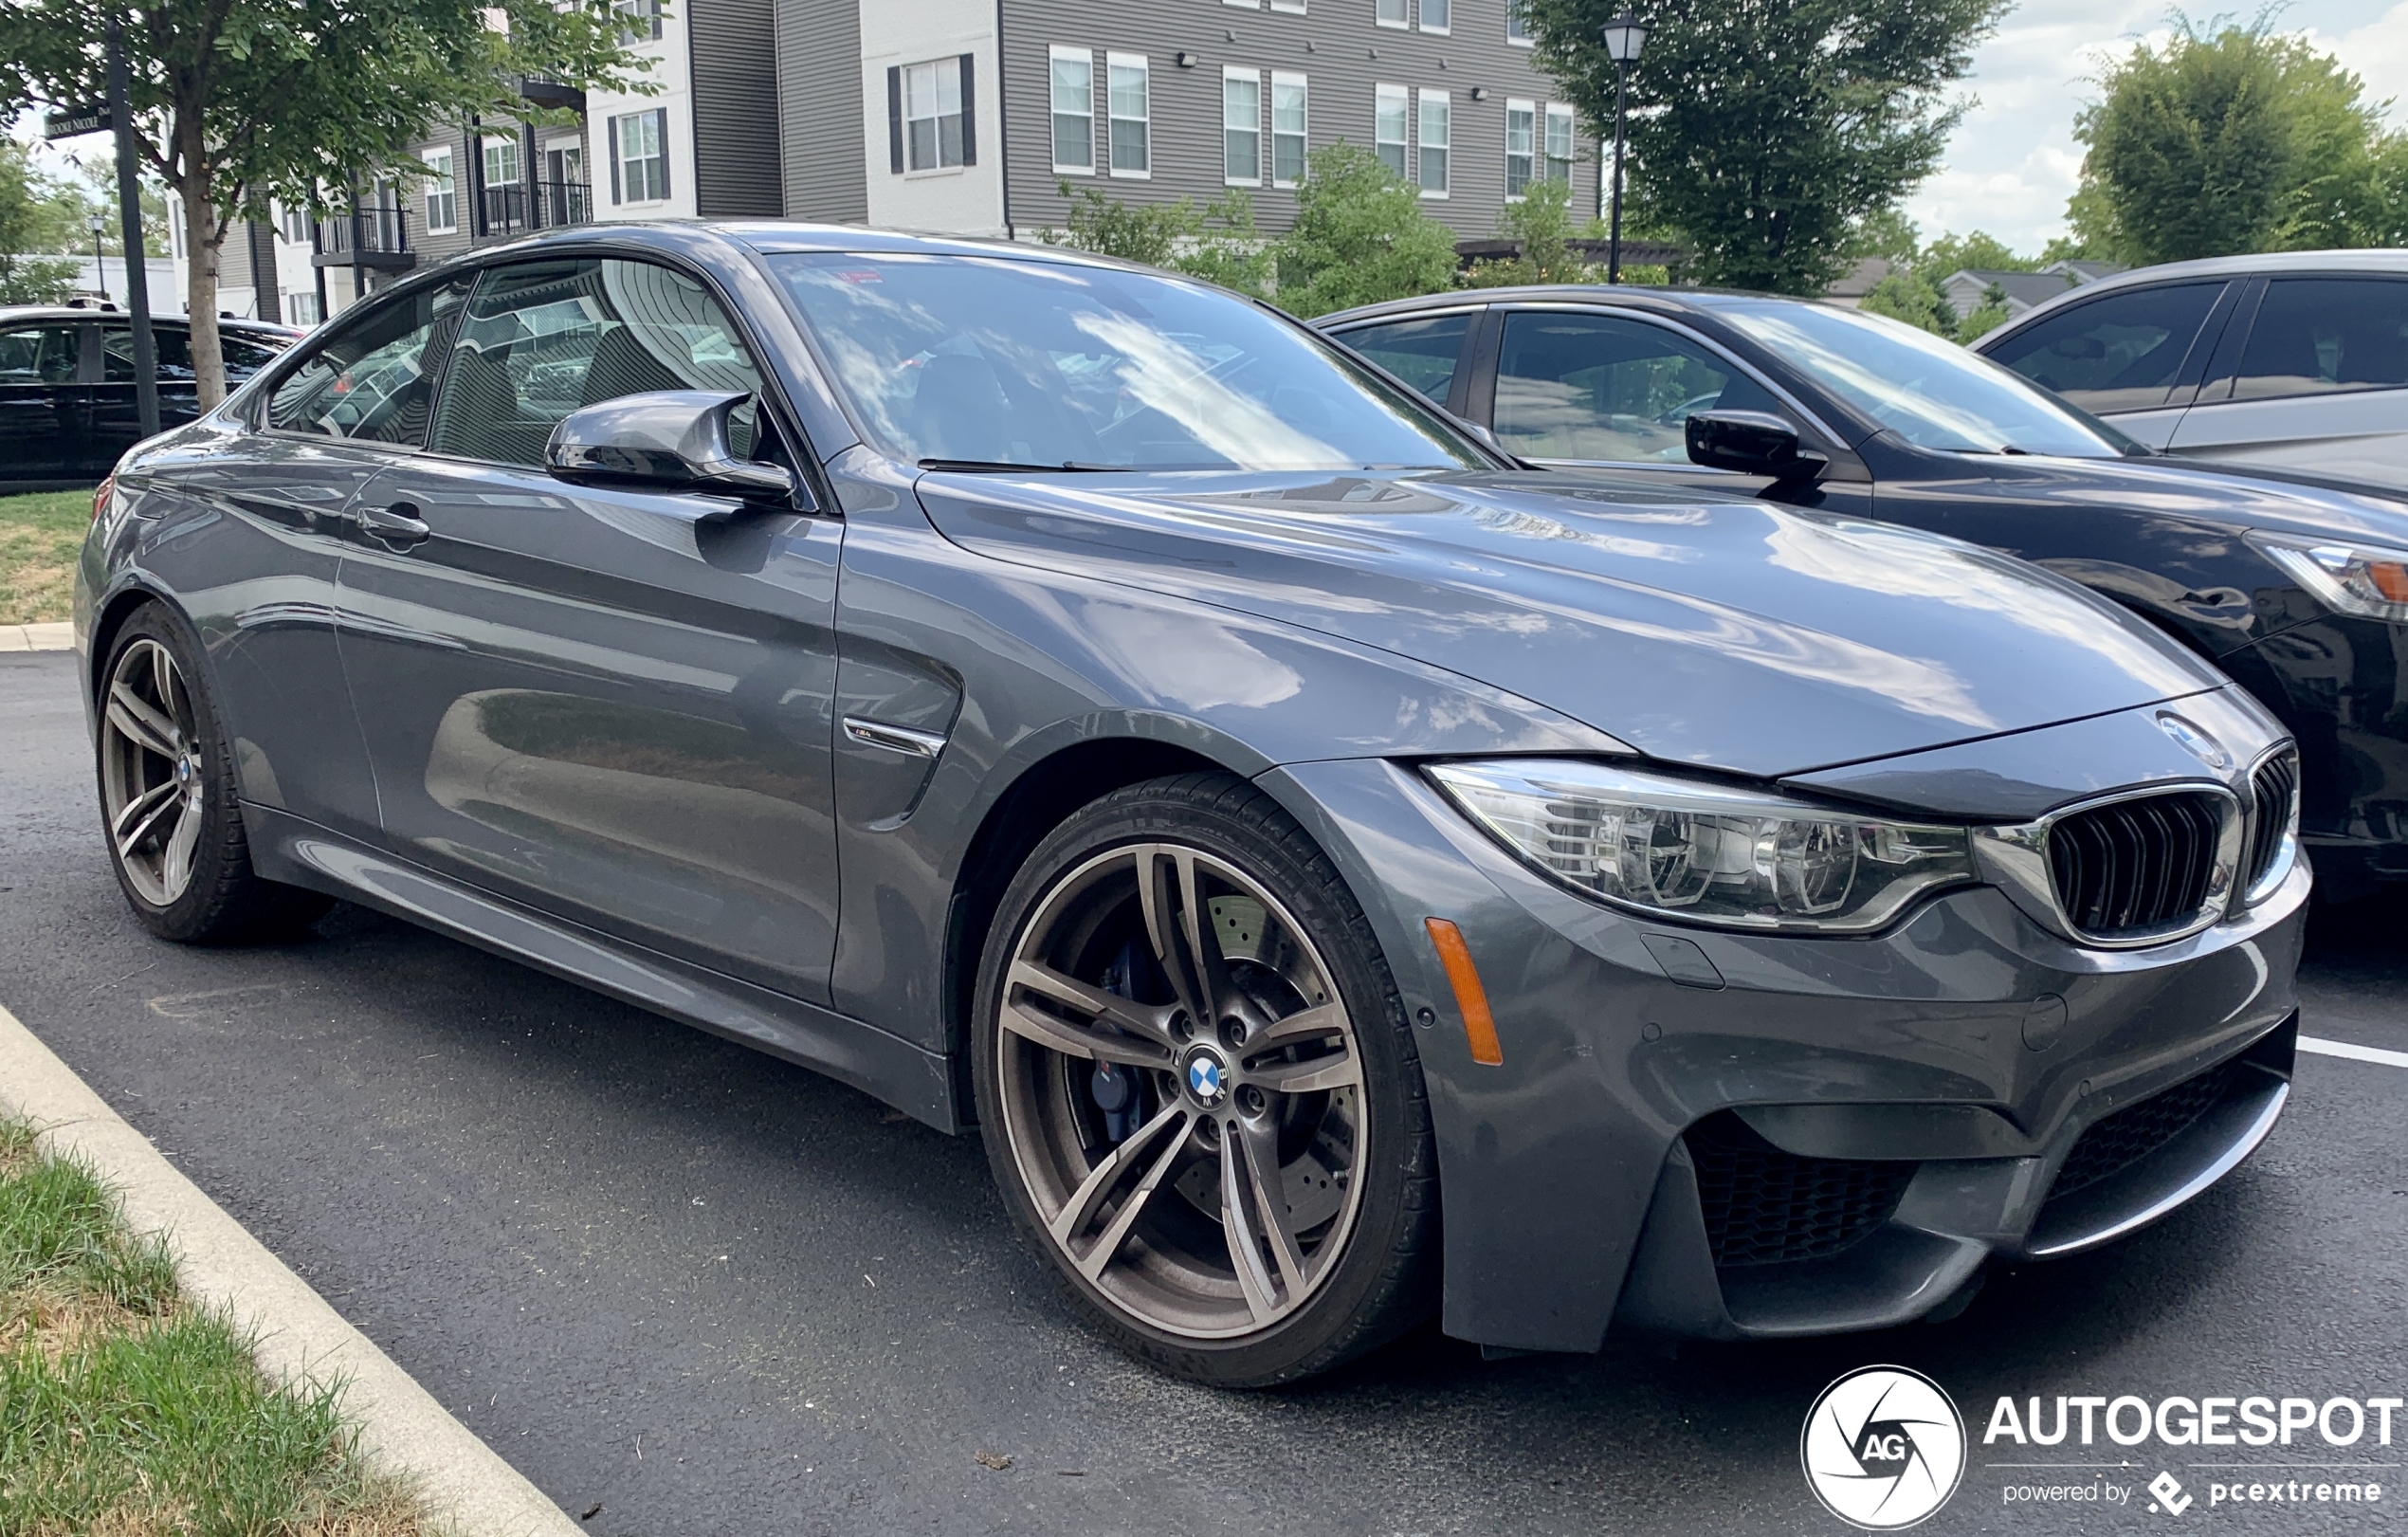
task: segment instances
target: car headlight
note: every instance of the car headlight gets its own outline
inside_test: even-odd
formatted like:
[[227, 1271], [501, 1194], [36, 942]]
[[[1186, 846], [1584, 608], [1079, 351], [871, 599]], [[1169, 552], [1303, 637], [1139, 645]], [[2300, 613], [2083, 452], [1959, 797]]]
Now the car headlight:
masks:
[[2293, 539], [2252, 533], [2249, 540], [2322, 602], [2340, 613], [2408, 623], [2408, 552]]
[[1776, 795], [1574, 760], [1535, 759], [1440, 763], [1425, 772], [1473, 821], [1543, 873], [1581, 892], [1667, 918], [1747, 929], [1850, 932], [1879, 928], [1926, 891], [1979, 879], [1968, 832], [1961, 827], [1892, 821], [1815, 806]]

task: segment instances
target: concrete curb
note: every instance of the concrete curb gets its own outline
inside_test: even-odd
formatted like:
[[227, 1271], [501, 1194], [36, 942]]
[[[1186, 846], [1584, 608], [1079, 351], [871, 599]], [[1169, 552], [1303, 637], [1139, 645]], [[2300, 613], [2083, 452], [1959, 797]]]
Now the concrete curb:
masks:
[[344, 1408], [361, 1422], [360, 1445], [386, 1467], [417, 1477], [433, 1510], [466, 1537], [553, 1537], [583, 1529], [462, 1423], [122, 1120], [11, 1014], [0, 1007], [0, 1102], [37, 1125], [51, 1151], [80, 1153], [119, 1191], [125, 1215], [135, 1231], [165, 1233], [189, 1296], [226, 1308], [258, 1332], [258, 1360], [269, 1373], [287, 1379], [348, 1379]]
[[72, 650], [74, 642], [72, 623], [65, 621], [0, 626], [0, 652], [49, 651]]

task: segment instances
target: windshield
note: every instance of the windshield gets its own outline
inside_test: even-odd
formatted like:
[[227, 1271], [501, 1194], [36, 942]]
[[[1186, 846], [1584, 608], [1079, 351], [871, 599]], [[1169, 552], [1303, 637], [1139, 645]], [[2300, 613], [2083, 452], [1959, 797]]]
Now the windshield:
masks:
[[1060, 262], [885, 253], [779, 255], [768, 263], [804, 313], [859, 421], [899, 456], [921, 464], [1062, 468], [1308, 470], [1484, 467], [1487, 461], [1421, 406], [1356, 366], [1314, 336], [1227, 293], [1164, 277]]
[[2080, 458], [2113, 458], [2124, 452], [2128, 441], [2010, 373], [1943, 339], [1887, 318], [1806, 302], [1736, 302], [1718, 309], [1730, 323], [1908, 442], [1935, 450], [1991, 453], [2014, 452]]

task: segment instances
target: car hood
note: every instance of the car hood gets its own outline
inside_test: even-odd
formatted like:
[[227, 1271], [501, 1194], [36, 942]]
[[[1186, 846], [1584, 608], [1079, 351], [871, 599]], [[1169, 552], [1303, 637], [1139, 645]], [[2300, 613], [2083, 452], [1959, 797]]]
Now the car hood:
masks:
[[1769, 778], [2078, 719], [2219, 686], [2223, 679], [2139, 620], [2035, 567], [1945, 539], [1753, 502], [1662, 493], [1598, 478], [1560, 474], [1239, 474], [1011, 476], [929, 473], [917, 488], [935, 525], [956, 543], [994, 558], [1177, 595], [1409, 656], [1527, 698], [1611, 734], [1653, 758]]

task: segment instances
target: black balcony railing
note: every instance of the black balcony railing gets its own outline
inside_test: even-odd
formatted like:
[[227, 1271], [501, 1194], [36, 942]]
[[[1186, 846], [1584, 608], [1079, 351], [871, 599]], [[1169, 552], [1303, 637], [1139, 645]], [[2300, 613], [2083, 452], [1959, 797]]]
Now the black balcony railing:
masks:
[[486, 232], [493, 236], [590, 222], [593, 214], [590, 186], [582, 182], [540, 181], [534, 183], [486, 187], [484, 192]]
[[415, 255], [410, 247], [409, 210], [397, 208], [369, 207], [318, 220], [318, 250], [313, 262], [321, 266], [362, 266], [384, 270], [404, 270], [414, 265]]

